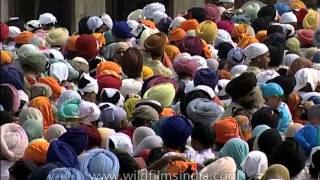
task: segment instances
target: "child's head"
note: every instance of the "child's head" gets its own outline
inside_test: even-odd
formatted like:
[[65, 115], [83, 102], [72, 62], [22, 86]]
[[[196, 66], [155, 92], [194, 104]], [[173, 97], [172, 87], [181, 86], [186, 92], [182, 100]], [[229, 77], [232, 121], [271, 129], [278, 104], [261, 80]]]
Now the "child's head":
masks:
[[316, 104], [318, 105], [313, 105], [308, 111], [308, 120], [311, 124], [320, 125], [320, 104]]
[[260, 86], [262, 93], [263, 96], [265, 100], [265, 104], [269, 106], [274, 109], [277, 109], [279, 106], [282, 100], [283, 95], [284, 97], [284, 92], [280, 85], [279, 85], [276, 83], [266, 83], [268, 84], [263, 84]]
[[191, 147], [198, 151], [210, 148], [214, 145], [214, 135], [212, 127], [208, 124], [200, 123], [196, 123], [193, 128], [191, 136]]

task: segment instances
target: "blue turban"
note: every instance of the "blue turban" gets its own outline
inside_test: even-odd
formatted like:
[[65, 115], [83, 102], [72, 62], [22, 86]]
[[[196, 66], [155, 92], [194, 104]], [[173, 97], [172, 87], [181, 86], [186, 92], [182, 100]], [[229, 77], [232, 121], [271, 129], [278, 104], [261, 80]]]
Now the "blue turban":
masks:
[[50, 143], [47, 153], [47, 157], [46, 162], [57, 162], [61, 163], [64, 167], [79, 168], [79, 165], [76, 152], [75, 152], [71, 146], [64, 142], [59, 140], [55, 140]]
[[191, 135], [192, 131], [192, 126], [191, 124], [185, 117], [181, 116], [172, 116], [165, 120], [162, 125], [160, 131], [160, 135], [163, 140], [164, 144], [165, 145], [169, 147], [180, 147], [185, 146], [187, 140], [190, 135]]
[[88, 136], [82, 129], [78, 128], [69, 128], [66, 133], [62, 134], [59, 138], [59, 140], [64, 142], [70, 145], [75, 151], [77, 155], [81, 154], [85, 149], [87, 149], [89, 141], [88, 138]]
[[199, 85], [205, 85], [211, 87], [214, 91], [215, 89], [215, 88], [218, 83], [219, 77], [218, 78], [218, 73], [213, 70], [210, 68], [206, 68], [202, 69], [199, 69], [196, 73], [194, 77], [194, 85], [195, 87]]
[[87, 151], [84, 155], [80, 160], [80, 170], [84, 176], [86, 180], [95, 179], [94, 177], [98, 177], [102, 178], [103, 177], [107, 179], [117, 179], [119, 172], [120, 168], [119, 161], [115, 154], [107, 150], [101, 149], [94, 149]]
[[295, 134], [294, 138], [302, 147], [307, 155], [309, 156], [311, 152], [312, 148], [313, 148], [320, 145], [319, 128], [315, 126], [311, 125], [307, 125], [301, 129]]
[[1, 81], [0, 83], [3, 84], [7, 83], [12, 85], [18, 90], [23, 90], [24, 88], [24, 82], [23, 73], [14, 65], [16, 64], [11, 64], [7, 65], [1, 65], [1, 72], [0, 70]]
[[288, 4], [284, 3], [276, 3], [274, 6], [277, 11], [278, 12], [280, 16], [284, 13], [289, 12], [290, 9]]
[[260, 87], [260, 88], [262, 92], [262, 96], [264, 97], [279, 96], [283, 96], [284, 94], [284, 92], [280, 85], [279, 85], [276, 83], [268, 83], [266, 84], [262, 84]]
[[55, 169], [61, 167], [61, 164], [56, 162], [57, 163], [48, 163], [44, 165], [39, 167], [32, 171], [26, 179], [29, 180], [45, 180], [50, 172]]
[[47, 180], [84, 180], [84, 177], [80, 171], [74, 168], [56, 168], [49, 173], [47, 177]]
[[117, 21], [119, 22], [114, 22], [112, 29], [112, 34], [116, 37], [121, 39], [125, 39], [132, 38], [133, 36], [133, 34], [131, 34], [131, 29], [125, 21]]

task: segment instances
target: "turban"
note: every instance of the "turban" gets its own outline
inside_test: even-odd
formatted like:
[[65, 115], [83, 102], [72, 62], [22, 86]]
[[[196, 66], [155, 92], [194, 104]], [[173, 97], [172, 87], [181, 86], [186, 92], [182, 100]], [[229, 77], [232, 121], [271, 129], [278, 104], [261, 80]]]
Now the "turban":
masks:
[[297, 73], [296, 72], [303, 68], [311, 68], [312, 66], [312, 61], [311, 61], [308, 59], [301, 57], [296, 59], [291, 63], [289, 70], [288, 69], [288, 74], [289, 76], [293, 76]]
[[101, 75], [97, 75], [96, 79], [97, 79], [99, 87], [100, 90], [104, 88], [109, 88], [120, 89], [122, 83], [120, 79], [111, 75], [105, 74], [99, 74]]
[[[143, 65], [143, 58], [140, 52], [137, 48], [128, 48], [124, 53], [121, 59], [121, 66], [124, 73], [124, 74], [128, 76], [128, 78], [141, 78], [141, 76]], [[145, 42], [145, 45], [148, 40], [148, 38]]]
[[164, 52], [164, 48], [166, 43], [167, 38], [165, 34], [160, 32], [160, 33], [153, 34], [148, 37], [144, 42], [144, 47], [146, 51], [151, 53], [151, 55], [156, 57], [160, 57], [162, 56]]
[[96, 16], [91, 16], [87, 21], [87, 25], [89, 29], [93, 32], [97, 31], [95, 30], [99, 28], [103, 25], [103, 23], [102, 19]]
[[100, 134], [96, 128], [94, 126], [90, 125], [81, 125], [80, 127], [88, 136], [88, 149], [90, 149], [96, 147], [100, 147], [102, 139], [101, 138]]
[[39, 96], [31, 100], [29, 107], [33, 107], [37, 108], [41, 111], [43, 118], [44, 121], [43, 122], [44, 129], [47, 129], [50, 125], [54, 124], [54, 119], [52, 110], [52, 106], [50, 100], [49, 101], [48, 97], [43, 96]]
[[44, 14], [40, 14], [39, 19], [39, 23], [42, 25], [51, 24], [51, 23], [55, 24], [57, 22], [56, 18], [53, 14], [49, 13], [42, 13]]
[[24, 57], [26, 57], [33, 54], [37, 54], [41, 53], [40, 49], [36, 46], [31, 44], [25, 44], [23, 45], [18, 49], [17, 54], [19, 58]]
[[31, 41], [34, 35], [32, 32], [26, 31], [24, 31], [22, 32], [15, 37], [14, 40], [16, 44], [26, 44], [31, 43]]
[[38, 120], [42, 122], [43, 122], [43, 119], [41, 111], [39, 109], [31, 107], [29, 107], [22, 109], [22, 110], [19, 114], [19, 123], [22, 124], [26, 121], [30, 119], [33, 119]]
[[253, 1], [253, 2], [245, 4], [245, 5], [240, 8], [244, 10], [244, 15], [249, 18], [251, 19], [249, 20], [253, 20], [257, 18], [257, 15], [261, 7], [260, 7], [259, 3], [257, 3]]
[[130, 13], [127, 17], [127, 20], [132, 20], [136, 21], [143, 20], [144, 18], [143, 14], [143, 10], [141, 9], [137, 9], [131, 12]]
[[106, 62], [102, 62], [97, 65], [96, 73], [97, 75], [104, 74], [109, 74], [119, 78], [120, 80], [120, 76], [122, 72], [122, 71], [121, 67], [116, 63], [109, 61], [104, 61]]
[[272, 151], [274, 148], [282, 143], [282, 139], [280, 134], [279, 133], [277, 129], [269, 129], [262, 132], [257, 138], [256, 136], [255, 143], [253, 143], [258, 145], [258, 150], [265, 153], [267, 156], [269, 160], [272, 152]]
[[220, 14], [219, 10], [217, 6], [213, 4], [205, 4], [204, 9], [206, 17], [205, 19], [208, 20], [215, 22], [218, 22], [216, 21], [220, 20]]
[[301, 129], [295, 134], [294, 138], [301, 146], [306, 154], [306, 155], [310, 155], [310, 153], [313, 147], [319, 146], [319, 128], [316, 127], [312, 125], [307, 125]]
[[246, 60], [249, 61], [268, 52], [269, 51], [268, 47], [265, 44], [261, 43], [253, 43], [251, 44], [244, 49], [244, 55], [246, 56]]
[[220, 156], [224, 157], [227, 156], [231, 157], [234, 159], [238, 169], [241, 169], [241, 164], [249, 153], [249, 147], [247, 143], [243, 140], [239, 138], [233, 138], [229, 140], [228, 140], [220, 150], [219, 152]]
[[143, 98], [148, 99], [152, 99], [157, 101], [160, 102], [163, 107], [169, 107], [172, 103], [175, 96], [175, 89], [172, 83], [164, 83], [153, 86], [144, 93]]
[[206, 15], [204, 9], [205, 8], [199, 7], [194, 7], [190, 9], [187, 12], [186, 18], [189, 19], [196, 19], [199, 23], [203, 22], [206, 17]]
[[47, 85], [42, 83], [36, 83], [32, 85], [29, 90], [30, 92], [30, 99], [32, 99], [39, 96], [45, 96], [49, 98], [52, 96], [52, 92], [51, 88]]
[[202, 98], [196, 98], [189, 103], [186, 110], [187, 110], [188, 119], [189, 117], [193, 123], [193, 124], [197, 122], [210, 124], [219, 118], [222, 113], [222, 111], [218, 104], [215, 103], [208, 99]]
[[279, 85], [276, 83], [268, 83], [266, 84], [262, 84], [260, 87], [260, 88], [262, 92], [263, 97], [282, 96], [284, 95], [284, 92], [280, 85]]
[[282, 14], [280, 18], [280, 23], [282, 24], [297, 23], [297, 19], [296, 15], [292, 12], [285, 12], [287, 13]]
[[122, 80], [122, 86], [119, 88], [122, 95], [126, 98], [128, 95], [133, 94], [139, 94], [141, 90], [142, 86], [142, 82], [138, 80], [133, 79], [129, 78], [131, 79], [126, 79]]
[[68, 80], [69, 73], [68, 66], [65, 62], [61, 61], [57, 61], [59, 62], [55, 62], [49, 66], [49, 70], [48, 74], [53, 77], [59, 82], [62, 83], [64, 81]]
[[304, 18], [302, 24], [304, 29], [310, 29], [314, 31], [315, 31], [319, 28], [320, 24], [320, 13], [316, 11], [311, 10], [311, 11], [308, 12]]
[[206, 177], [209, 179], [214, 179], [216, 178], [216, 174], [228, 174], [228, 178], [226, 179], [236, 179], [237, 171], [237, 167], [235, 161], [230, 157], [224, 157], [220, 158], [206, 166], [199, 172], [201, 176]]
[[97, 177], [113, 177], [110, 179], [117, 179], [118, 174], [120, 169], [119, 161], [115, 154], [107, 150], [99, 149], [93, 149], [85, 153], [84, 156], [80, 161], [80, 170], [86, 179], [91, 179]]
[[162, 32], [166, 34], [168, 34], [168, 32], [170, 25], [172, 21], [171, 17], [165, 17], [161, 19], [156, 25], [160, 32]]
[[6, 39], [8, 38], [9, 34], [9, 29], [8, 25], [2, 22], [0, 22], [0, 30], [1, 28], [0, 35], [0, 42], [2, 42]]
[[263, 152], [257, 151], [251, 151], [243, 161], [241, 164], [241, 168], [247, 176], [247, 177], [252, 178], [258, 178], [262, 176], [267, 169], [268, 167], [268, 161], [267, 157]]
[[59, 163], [50, 163], [46, 164], [37, 168], [31, 172], [27, 178], [28, 180], [32, 180], [47, 179], [47, 178], [51, 171], [52, 171], [57, 168], [60, 168], [61, 166], [61, 164]]
[[210, 100], [212, 99], [210, 95], [205, 91], [201, 89], [199, 90], [194, 90], [189, 92], [184, 96], [183, 97], [181, 100], [180, 105], [181, 114], [184, 114], [182, 115], [187, 116], [187, 107], [189, 103], [193, 100], [197, 98], [205, 98]]
[[199, 63], [197, 61], [190, 59], [192, 60], [185, 60], [175, 61], [173, 64], [173, 68], [175, 72], [179, 75], [189, 75], [190, 77], [194, 77], [199, 66]]
[[36, 53], [38, 54], [33, 54], [28, 56], [19, 58], [19, 61], [22, 66], [23, 69], [27, 72], [31, 72], [40, 73], [44, 71], [45, 70], [48, 63], [48, 62], [44, 54], [40, 53]]
[[26, 133], [20, 125], [13, 123], [9, 123], [2, 125], [0, 128], [0, 133], [1, 138], [0, 142], [1, 148], [1, 156], [3, 156], [6, 160], [13, 161], [18, 161], [24, 154], [26, 147], [27, 149], [28, 143], [28, 137]]
[[159, 111], [152, 106], [150, 105], [141, 105], [137, 106], [138, 104], [136, 106], [132, 115], [133, 124], [134, 124], [138, 121], [144, 120], [145, 121], [152, 121], [150, 122], [158, 121], [159, 119]]
[[302, 1], [298, 0], [294, 0], [289, 4], [290, 8], [290, 9], [295, 10], [299, 10], [306, 7], [304, 3]]
[[243, 64], [245, 59], [245, 55], [244, 54], [243, 49], [239, 48], [235, 48], [231, 49], [228, 53], [227, 57], [227, 61], [234, 65]]
[[101, 113], [100, 110], [96, 104], [91, 102], [86, 101], [82, 100], [80, 105], [79, 108], [79, 116], [83, 122], [87, 123], [91, 123], [98, 120], [100, 116]]
[[268, 5], [263, 7], [259, 10], [259, 11], [257, 15], [257, 17], [261, 17], [268, 18], [269, 23], [270, 22], [274, 21], [275, 17], [276, 19], [277, 12], [274, 6], [272, 5]]
[[173, 61], [175, 58], [176, 57], [180, 54], [180, 52], [179, 48], [173, 45], [166, 45], [165, 48], [165, 52], [169, 57], [172, 62], [173, 62]]
[[6, 64], [10, 64], [12, 60], [12, 58], [13, 58], [11, 53], [8, 51], [6, 51], [0, 50], [0, 53], [1, 57], [0, 55], [1, 65]]
[[129, 136], [123, 133], [116, 133], [109, 136], [109, 143], [112, 142], [114, 146], [115, 147], [110, 148], [108, 143], [107, 148], [109, 149], [119, 149], [124, 151], [128, 153], [128, 154], [132, 154], [133, 153], [131, 140]]
[[174, 28], [176, 29], [171, 29], [168, 34], [168, 38], [171, 42], [174, 41], [179, 41], [183, 39], [186, 35], [186, 32], [181, 28]]
[[80, 35], [73, 35], [69, 37], [66, 43], [67, 45], [67, 50], [74, 52], [76, 51], [76, 42], [79, 36]]
[[232, 68], [230, 71], [232, 78], [235, 78], [239, 76], [247, 70], [248, 66], [246, 65], [245, 65], [239, 64], [241, 65], [236, 65], [233, 67]]
[[195, 19], [190, 19], [186, 20], [180, 23], [182, 24], [180, 25], [182, 29], [186, 31], [186, 32], [190, 30], [195, 30], [199, 25], [198, 21]]
[[102, 138], [101, 146], [99, 147], [103, 148], [107, 148], [107, 144], [109, 143], [109, 138], [111, 135], [116, 133], [114, 129], [113, 129], [102, 127], [103, 128], [98, 128], [98, 130]]
[[276, 83], [280, 85], [284, 92], [285, 97], [286, 96], [289, 96], [293, 91], [294, 88], [296, 84], [296, 79], [292, 76], [278, 76], [274, 78], [267, 81], [266, 83], [272, 83], [270, 82]]
[[74, 168], [68, 168], [64, 167], [62, 168], [58, 168], [51, 170], [47, 177], [47, 180], [65, 179], [74, 180], [84, 180], [84, 177], [80, 171]]
[[175, 17], [172, 21], [170, 25], [170, 29], [174, 29], [179, 28], [181, 27], [181, 23], [186, 20], [185, 18], [181, 16], [176, 16], [178, 17]]
[[141, 99], [137, 97], [131, 97], [130, 99], [130, 97], [124, 102], [123, 109], [126, 111], [128, 119], [131, 119], [133, 112], [134, 112], [136, 103]]
[[255, 36], [254, 30], [253, 29], [250, 25], [246, 24], [241, 24], [237, 25], [234, 29], [234, 32], [233, 33], [235, 37], [239, 40], [244, 36]]
[[98, 91], [99, 89], [97, 80], [93, 78], [88, 74], [87, 73], [83, 73], [78, 81], [78, 92], [80, 92], [80, 94], [84, 95], [84, 93], [90, 93], [95, 92], [93, 93], [98, 94]]
[[32, 141], [31, 141], [28, 146], [25, 150], [23, 159], [31, 160], [32, 161], [36, 164], [38, 165], [42, 165], [45, 164], [46, 160], [46, 157], [49, 146], [49, 143], [44, 139], [36, 139]]
[[252, 73], [244, 73], [239, 76], [231, 80], [226, 87], [226, 93], [232, 97], [232, 99], [237, 99], [246, 95], [253, 90], [254, 87], [256, 86], [257, 82], [256, 76]]
[[218, 76], [217, 72], [216, 72], [209, 68], [205, 68], [203, 69], [199, 69], [196, 73], [194, 77], [194, 85], [196, 86], [201, 85], [205, 85], [210, 87], [214, 90], [218, 82]]
[[148, 127], [139, 127], [134, 130], [132, 142], [133, 142], [133, 147], [136, 148], [140, 143], [144, 139], [147, 137], [148, 137], [156, 135], [153, 129], [152, 129]]
[[38, 80], [39, 83], [42, 83], [47, 85], [50, 86], [51, 90], [52, 90], [53, 96], [54, 98], [58, 98], [60, 96], [62, 89], [58, 82], [57, 81], [57, 80], [50, 76], [46, 76], [48, 77], [40, 77]]
[[99, 105], [101, 110], [101, 113], [100, 120], [103, 124], [103, 127], [105, 127], [113, 129], [116, 131], [120, 131], [121, 129], [121, 125], [123, 122], [127, 117], [127, 115], [124, 109], [123, 108], [112, 105], [108, 105], [106, 108], [105, 105], [109, 103], [103, 103]]
[[226, 143], [229, 139], [236, 138], [240, 137], [239, 126], [237, 122], [234, 118], [230, 117], [220, 120], [214, 122], [213, 127], [215, 134], [215, 143], [221, 144], [222, 145]]
[[302, 47], [303, 46], [313, 46], [313, 43], [314, 31], [310, 29], [301, 29], [303, 30], [298, 30], [298, 36], [297, 38], [300, 42]]
[[298, 53], [299, 53], [300, 49], [300, 42], [297, 38], [293, 37], [288, 39], [287, 38], [286, 44], [286, 48], [288, 48], [289, 52]]
[[127, 21], [117, 21], [116, 23], [115, 21], [112, 28], [112, 32], [113, 36], [114, 36], [121, 39], [127, 39], [133, 37], [133, 34], [131, 34], [131, 29], [126, 22]]
[[110, 103], [116, 106], [121, 107], [123, 106], [124, 99], [125, 99], [121, 93], [118, 89], [108, 88], [104, 88], [101, 90], [100, 97], [101, 102], [106, 103]]
[[90, 60], [94, 57], [96, 56], [97, 52], [97, 43], [96, 39], [92, 36], [90, 35], [85, 34], [81, 35], [77, 38], [75, 46], [77, 56], [79, 56], [85, 58], [86, 60]]
[[80, 57], [77, 57], [73, 58], [74, 59], [68, 61], [68, 62], [75, 70], [79, 71], [79, 74], [82, 74], [83, 72], [88, 73], [89, 71], [89, 63], [84, 58]]
[[10, 65], [1, 65], [1, 69], [0, 73], [1, 79], [1, 84], [7, 83], [12, 85], [18, 90], [23, 90], [24, 88], [24, 81], [22, 72], [13, 64], [8, 64]]
[[256, 33], [257, 32], [264, 30], [267, 30], [268, 25], [269, 27], [268, 22], [266, 22], [265, 18], [259, 17], [261, 18], [257, 18], [252, 21], [251, 25]]
[[230, 34], [233, 34], [234, 30], [234, 24], [232, 20], [221, 20], [217, 22], [217, 26], [218, 28], [226, 31]]
[[67, 129], [67, 131], [58, 138], [60, 141], [64, 142], [72, 147], [76, 154], [79, 155], [85, 150], [87, 149], [88, 145], [88, 140], [89, 142], [88, 136], [82, 129], [78, 128], [69, 128], [71, 129]]
[[154, 12], [158, 11], [165, 12], [166, 10], [164, 5], [158, 2], [154, 2], [156, 3], [151, 3], [146, 5], [143, 9], [142, 12], [143, 10], [143, 14], [146, 18], [150, 19], [154, 18], [153, 17]]
[[196, 29], [196, 35], [204, 40], [209, 44], [213, 44], [214, 41], [216, 37], [218, 28], [217, 29], [217, 25], [213, 22], [209, 20], [208, 20], [199, 24], [199, 25]]
[[191, 134], [192, 132], [192, 126], [191, 124], [185, 117], [181, 116], [173, 116], [164, 120], [163, 124], [161, 126], [160, 133], [161, 139], [162, 137], [165, 146], [170, 147], [181, 147], [186, 145], [187, 140]]
[[256, 36], [256, 39], [260, 42], [262, 42], [266, 39], [267, 35], [267, 30], [261, 30], [257, 32], [255, 38]]
[[272, 69], [267, 69], [269, 70], [265, 70], [260, 73], [257, 76], [256, 74], [257, 80], [257, 85], [262, 85], [260, 84], [267, 83], [265, 82], [276, 77], [279, 76], [279, 73], [276, 71]]
[[74, 168], [78, 169], [79, 167], [79, 163], [77, 157], [77, 155], [73, 148], [71, 146], [64, 142], [59, 140], [55, 140], [51, 142], [47, 152], [46, 162], [48, 163], [53, 162], [57, 162], [61, 163], [64, 167]]
[[259, 43], [259, 42], [255, 37], [249, 36], [244, 36], [246, 37], [242, 37], [238, 43], [239, 44], [237, 44], [239, 48], [245, 48], [249, 46], [250, 44], [255, 43]]
[[103, 34], [99, 33], [94, 33], [92, 34], [91, 35], [96, 39], [97, 43], [98, 41], [99, 47], [100, 48], [106, 45], [106, 40]]
[[60, 124], [54, 124], [50, 126], [49, 126], [48, 130], [47, 128], [46, 139], [49, 143], [50, 142], [55, 139], [58, 139], [60, 136], [66, 132], [67, 132], [67, 131], [64, 126], [63, 126]]
[[190, 54], [191, 55], [202, 55], [202, 54], [204, 50], [204, 45], [201, 40], [201, 38], [192, 36], [185, 36], [181, 42], [180, 42], [178, 47], [179, 47], [180, 52], [186, 52]]
[[44, 134], [44, 131], [43, 126], [41, 121], [32, 119], [28, 119], [30, 120], [25, 121], [22, 126], [26, 133], [28, 137], [29, 142], [30, 142], [35, 139], [43, 138]]
[[214, 42], [214, 45], [217, 46], [221, 43], [223, 42], [227, 42], [231, 43], [233, 42], [231, 36], [228, 31], [222, 29], [218, 29], [217, 34], [217, 36]]
[[65, 45], [66, 44], [69, 37], [69, 33], [67, 29], [65, 28], [55, 28], [50, 30], [49, 30], [47, 34], [46, 39], [47, 44], [48, 44], [52, 47], [60, 46], [61, 47]]
[[137, 146], [134, 152], [134, 155], [139, 155], [142, 151], [147, 149], [152, 150], [152, 149], [162, 147], [163, 143], [162, 139], [160, 139], [162, 138], [156, 135], [152, 135], [152, 136], [145, 137]]

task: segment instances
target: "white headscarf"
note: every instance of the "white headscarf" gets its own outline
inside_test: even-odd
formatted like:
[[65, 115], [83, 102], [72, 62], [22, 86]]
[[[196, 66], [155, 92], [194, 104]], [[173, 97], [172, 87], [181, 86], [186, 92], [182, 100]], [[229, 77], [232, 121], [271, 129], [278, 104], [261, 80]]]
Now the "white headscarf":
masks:
[[154, 130], [148, 127], [140, 127], [136, 128], [133, 134], [132, 141], [134, 150], [136, 148], [141, 141], [147, 137], [151, 136], [155, 136], [157, 134], [153, 131]]
[[58, 82], [60, 82], [64, 81], [68, 79], [68, 67], [66, 63], [62, 62], [56, 62], [52, 64], [51, 63], [49, 70], [49, 75], [52, 76], [58, 80]]
[[93, 93], [98, 94], [98, 91], [99, 89], [97, 80], [93, 78], [87, 73], [83, 73], [82, 76], [83, 77], [79, 77], [81, 78], [79, 79], [84, 78], [89, 81], [88, 85], [87, 83], [85, 87], [81, 88], [80, 88], [77, 90], [81, 93], [86, 93], [84, 92], [88, 93], [95, 92]]
[[284, 65], [290, 67], [293, 61], [300, 57], [299, 55], [295, 54], [289, 54], [285, 55], [285, 56], [282, 63]]
[[[131, 140], [129, 136], [123, 133], [114, 133], [116, 134], [112, 134], [109, 138], [109, 143], [110, 141], [110, 140], [114, 143], [115, 147], [116, 148], [122, 149], [127, 151], [126, 152], [131, 155], [133, 152], [132, 148], [132, 144]], [[109, 144], [107, 144], [108, 150], [109, 148]]]
[[147, 18], [148, 18], [152, 19], [153, 17], [154, 12], [159, 11], [165, 12], [166, 10], [164, 5], [158, 2], [154, 2], [156, 3], [151, 3], [147, 5], [143, 8], [143, 15]]
[[280, 74], [273, 69], [270, 69], [263, 71], [255, 77], [257, 77], [257, 85], [260, 86], [260, 85], [265, 83], [269, 80], [274, 78], [278, 76], [280, 76]]
[[142, 150], [147, 149], [153, 149], [158, 147], [162, 147], [163, 143], [163, 142], [162, 138], [156, 135], [152, 136], [149, 136], [143, 139], [138, 145], [135, 149], [133, 155], [138, 155]]
[[232, 78], [235, 78], [239, 76], [246, 71], [248, 67], [247, 65], [244, 65], [240, 64], [242, 65], [237, 65], [233, 67], [232, 68], [230, 71]]
[[182, 22], [186, 20], [185, 18], [181, 16], [178, 16], [174, 18], [171, 23], [169, 27], [169, 28], [173, 28], [172, 29], [180, 27], [181, 23]]
[[313, 91], [315, 91], [317, 84], [320, 83], [320, 71], [310, 68], [302, 68], [304, 69], [300, 69], [298, 72], [297, 71], [295, 75], [296, 81], [296, 85], [294, 89], [294, 91], [298, 91], [302, 88], [306, 86], [308, 82], [310, 84]]
[[252, 178], [256, 178], [260, 179], [268, 167], [268, 161], [267, 157], [264, 152], [258, 151], [251, 151], [244, 160], [241, 164], [241, 167], [247, 177]]

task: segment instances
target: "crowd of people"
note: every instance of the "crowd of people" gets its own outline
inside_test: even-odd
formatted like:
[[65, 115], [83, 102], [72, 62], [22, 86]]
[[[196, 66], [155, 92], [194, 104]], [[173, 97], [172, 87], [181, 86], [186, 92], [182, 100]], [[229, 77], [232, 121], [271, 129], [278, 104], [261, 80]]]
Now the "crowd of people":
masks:
[[27, 180], [73, 180], [110, 179], [187, 179], [260, 180], [279, 179], [292, 180], [320, 179], [320, 12], [309, 8], [300, 0], [291, 0], [275, 3], [263, 3], [259, 1], [248, 1], [239, 9], [234, 9], [234, 0], [219, 0], [218, 4], [206, 4], [202, 7], [195, 7], [173, 17], [169, 17], [163, 4], [156, 2], [131, 12], [124, 21], [115, 21], [107, 14], [80, 18], [76, 32], [71, 32], [66, 28], [58, 26], [59, 20], [50, 12], [39, 15], [39, 19], [26, 22], [16, 16], [0, 24], [1, 73], [0, 91], [1, 147], [1, 179]]

